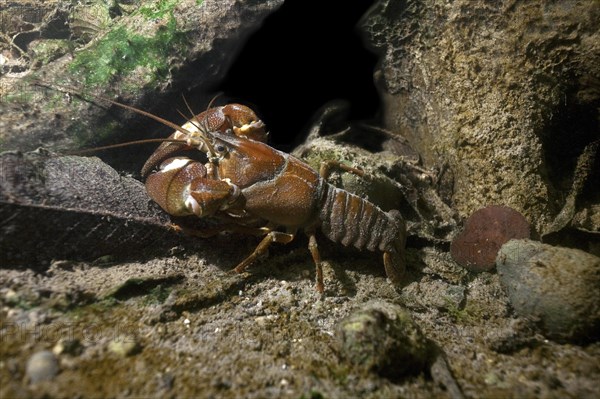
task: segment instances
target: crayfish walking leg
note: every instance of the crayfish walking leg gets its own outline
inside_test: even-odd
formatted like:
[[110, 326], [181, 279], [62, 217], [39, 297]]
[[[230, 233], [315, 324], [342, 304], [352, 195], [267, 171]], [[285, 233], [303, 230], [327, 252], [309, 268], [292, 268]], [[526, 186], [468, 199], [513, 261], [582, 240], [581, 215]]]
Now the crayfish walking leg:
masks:
[[245, 269], [259, 257], [265, 253], [270, 245], [274, 242], [285, 244], [289, 243], [294, 239], [295, 235], [276, 231], [271, 231], [265, 236], [256, 248], [250, 255], [234, 268], [237, 273], [241, 273], [245, 271]]
[[314, 232], [309, 233], [309, 250], [310, 252], [316, 267], [316, 278], [317, 282], [316, 284], [316, 288], [318, 292], [323, 293], [324, 291], [323, 274], [320, 254], [318, 250], [318, 246]]

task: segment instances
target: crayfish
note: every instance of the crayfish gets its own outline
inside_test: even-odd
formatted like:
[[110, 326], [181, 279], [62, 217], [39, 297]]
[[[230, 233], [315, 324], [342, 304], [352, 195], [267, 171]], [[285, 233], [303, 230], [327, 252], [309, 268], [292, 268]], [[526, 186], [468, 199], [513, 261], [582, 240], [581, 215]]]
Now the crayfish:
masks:
[[[336, 162], [322, 163], [319, 173], [298, 158], [266, 145], [267, 134], [265, 125], [250, 108], [237, 104], [209, 108], [180, 126], [149, 113], [108, 99], [113, 104], [147, 116], [175, 129], [150, 157], [141, 170], [149, 196], [173, 217], [217, 218], [224, 223], [215, 228], [194, 233], [206, 237], [228, 231], [264, 236], [254, 251], [234, 268], [239, 274], [268, 250], [272, 242], [287, 244], [293, 240], [298, 230], [303, 230], [309, 239], [308, 247], [316, 267], [316, 290], [324, 292], [322, 265], [315, 234], [318, 228], [331, 240], [347, 246], [352, 244], [359, 250], [381, 251], [387, 276], [395, 285], [400, 281], [405, 268], [404, 251], [406, 235], [405, 223], [399, 212], [394, 210], [386, 212], [367, 200], [330, 184], [326, 180], [331, 167], [338, 167], [348, 172], [363, 175], [362, 171]], [[199, 151], [205, 154], [206, 163], [179, 155]]]

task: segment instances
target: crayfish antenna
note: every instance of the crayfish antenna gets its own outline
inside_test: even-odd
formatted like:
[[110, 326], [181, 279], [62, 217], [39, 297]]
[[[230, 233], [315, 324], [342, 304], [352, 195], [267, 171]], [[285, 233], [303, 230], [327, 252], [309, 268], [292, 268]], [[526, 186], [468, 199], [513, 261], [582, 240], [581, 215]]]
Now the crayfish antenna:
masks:
[[97, 147], [86, 149], [71, 151], [66, 152], [67, 155], [82, 155], [104, 150], [136, 145], [150, 143], [162, 143], [167, 142], [174, 143], [187, 144], [187, 141], [183, 140], [164, 138], [156, 138], [154, 139], [145, 139], [132, 141]]
[[[224, 93], [217, 93], [210, 101], [207, 106], [205, 112], [209, 110], [213, 105], [217, 98], [221, 96]], [[203, 126], [204, 132], [208, 132], [207, 118], [206, 120], [206, 118], [201, 122]]]
[[[188, 130], [172, 122], [146, 111], [144, 111], [135, 107], [120, 103], [102, 96], [90, 93], [84, 94], [77, 89], [65, 86], [55, 85], [50, 85], [37, 80], [32, 82], [34, 84], [43, 87], [76, 95], [87, 101], [84, 96], [87, 95], [100, 100], [105, 101], [111, 104], [141, 115], [145, 116], [158, 122], [166, 126], [176, 130], [183, 134], [191, 145], [201, 145], [206, 148], [210, 155], [214, 156], [212, 149], [205, 136], [196, 136]], [[196, 139], [201, 142], [197, 144]]]
[[208, 104], [206, 110], [207, 111], [212, 107], [217, 98], [218, 98], [224, 94], [221, 92], [220, 92], [213, 96], [213, 97]]
[[182, 93], [182, 98], [189, 112], [190, 112], [191, 118], [186, 117], [182, 112], [178, 110], [178, 113], [187, 120], [201, 132], [205, 134], [207, 133], [206, 129], [204, 130], [203, 131], [200, 125], [201, 123], [194, 112], [191, 108], [184, 95]]

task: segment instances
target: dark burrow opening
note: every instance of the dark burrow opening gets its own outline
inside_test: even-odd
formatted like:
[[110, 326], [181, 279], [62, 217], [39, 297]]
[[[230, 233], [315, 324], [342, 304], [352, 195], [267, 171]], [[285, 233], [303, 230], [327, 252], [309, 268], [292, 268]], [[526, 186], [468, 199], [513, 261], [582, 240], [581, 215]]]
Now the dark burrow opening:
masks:
[[[361, 18], [373, 4], [374, 0], [359, 0], [347, 3], [340, 0], [332, 0], [320, 3], [316, 0], [286, 0], [278, 10], [266, 18], [262, 26], [244, 43], [226, 76], [218, 86], [210, 88], [211, 94], [222, 93], [215, 100], [215, 105], [237, 102], [250, 106], [266, 124], [270, 134], [269, 144], [278, 149], [289, 152], [298, 144], [316, 112], [328, 102], [339, 99], [347, 101], [350, 105], [348, 120], [377, 120], [380, 100], [372, 77], [379, 57], [363, 44], [358, 25]], [[106, 162], [120, 171], [129, 171], [139, 178], [138, 171], [158, 144], [148, 144], [139, 148], [133, 156], [130, 148], [113, 149], [96, 153]], [[153, 137], [166, 137], [171, 130], [153, 122], [147, 127], [145, 118], [140, 118], [142, 124], [136, 124], [135, 119], [127, 123], [137, 135], [129, 136], [130, 140], [149, 138], [148, 131], [152, 132]], [[184, 123], [177, 111], [185, 111], [186, 107], [179, 94], [167, 99], [169, 105], [158, 110], [159, 116], [178, 123]], [[192, 109], [197, 112], [207, 106], [206, 92], [196, 93], [180, 90], [176, 93], [183, 92]], [[111, 118], [122, 119], [127, 113], [117, 109]]]
[[[552, 116], [551, 123], [546, 127], [542, 142], [548, 179], [556, 193], [556, 212], [564, 205], [564, 200], [571, 190], [578, 160], [587, 145], [599, 139], [600, 124], [598, 111], [600, 104], [600, 99], [586, 103], [578, 102], [575, 95], [568, 95], [565, 104]], [[589, 177], [582, 192], [582, 199], [590, 199], [599, 196], [600, 192], [592, 181], [598, 179], [598, 170]]]
[[[597, 233], [586, 231], [594, 226], [586, 224], [585, 216], [591, 212], [583, 213], [584, 217], [574, 217], [579, 220], [573, 227], [570, 220], [560, 211], [567, 205], [569, 195], [576, 194], [575, 213], [585, 209], [591, 210], [593, 205], [600, 201], [600, 156], [598, 148], [600, 125], [599, 111], [600, 99], [596, 96], [585, 98], [581, 101], [576, 90], [583, 94], [588, 88], [579, 86], [566, 94], [564, 103], [553, 115], [542, 137], [542, 143], [545, 160], [545, 171], [551, 191], [551, 199], [552, 211], [557, 218], [551, 232], [544, 235], [543, 241], [548, 244], [581, 249], [594, 254], [599, 254]], [[578, 180], [578, 188], [574, 190], [574, 180]], [[586, 160], [578, 167], [579, 160]]]
[[270, 133], [270, 141], [273, 146], [287, 151], [291, 150], [291, 145], [305, 129], [314, 113], [327, 102], [336, 99], [345, 99], [351, 104], [349, 120], [375, 119], [379, 106], [379, 101], [373, 81], [373, 72], [378, 58], [364, 46], [357, 28], [357, 23], [374, 1], [358, 0], [350, 2], [339, 0], [320, 2], [316, 0], [286, 0], [282, 7], [267, 18], [261, 28], [253, 34], [245, 45], [219, 88], [229, 101], [238, 101], [253, 107], [266, 124]]

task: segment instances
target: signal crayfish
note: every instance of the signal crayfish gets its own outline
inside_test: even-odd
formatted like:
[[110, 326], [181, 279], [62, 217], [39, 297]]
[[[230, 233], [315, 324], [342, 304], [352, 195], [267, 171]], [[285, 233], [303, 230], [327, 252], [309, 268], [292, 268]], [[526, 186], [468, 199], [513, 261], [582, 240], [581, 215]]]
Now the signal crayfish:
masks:
[[[316, 267], [316, 290], [324, 292], [322, 264], [315, 235], [318, 228], [331, 240], [345, 246], [352, 245], [360, 250], [381, 251], [387, 277], [395, 284], [400, 283], [405, 267], [404, 251], [406, 238], [406, 225], [400, 213], [394, 210], [386, 212], [367, 200], [328, 183], [327, 178], [332, 167], [362, 176], [362, 171], [337, 162], [322, 163], [319, 173], [296, 157], [273, 148], [266, 143], [267, 134], [265, 125], [250, 108], [237, 104], [209, 108], [180, 126], [142, 110], [110, 100], [104, 99], [113, 104], [151, 118], [176, 130], [153, 152], [141, 170], [149, 196], [168, 213], [175, 217], [217, 218], [222, 224], [204, 231], [193, 231], [180, 225], [179, 229], [206, 238], [225, 231], [264, 236], [254, 251], [233, 269], [239, 274], [264, 253], [273, 242], [287, 244], [293, 240], [298, 230], [302, 230], [309, 238], [308, 247]], [[205, 163], [184, 155], [196, 150], [205, 155]]]

